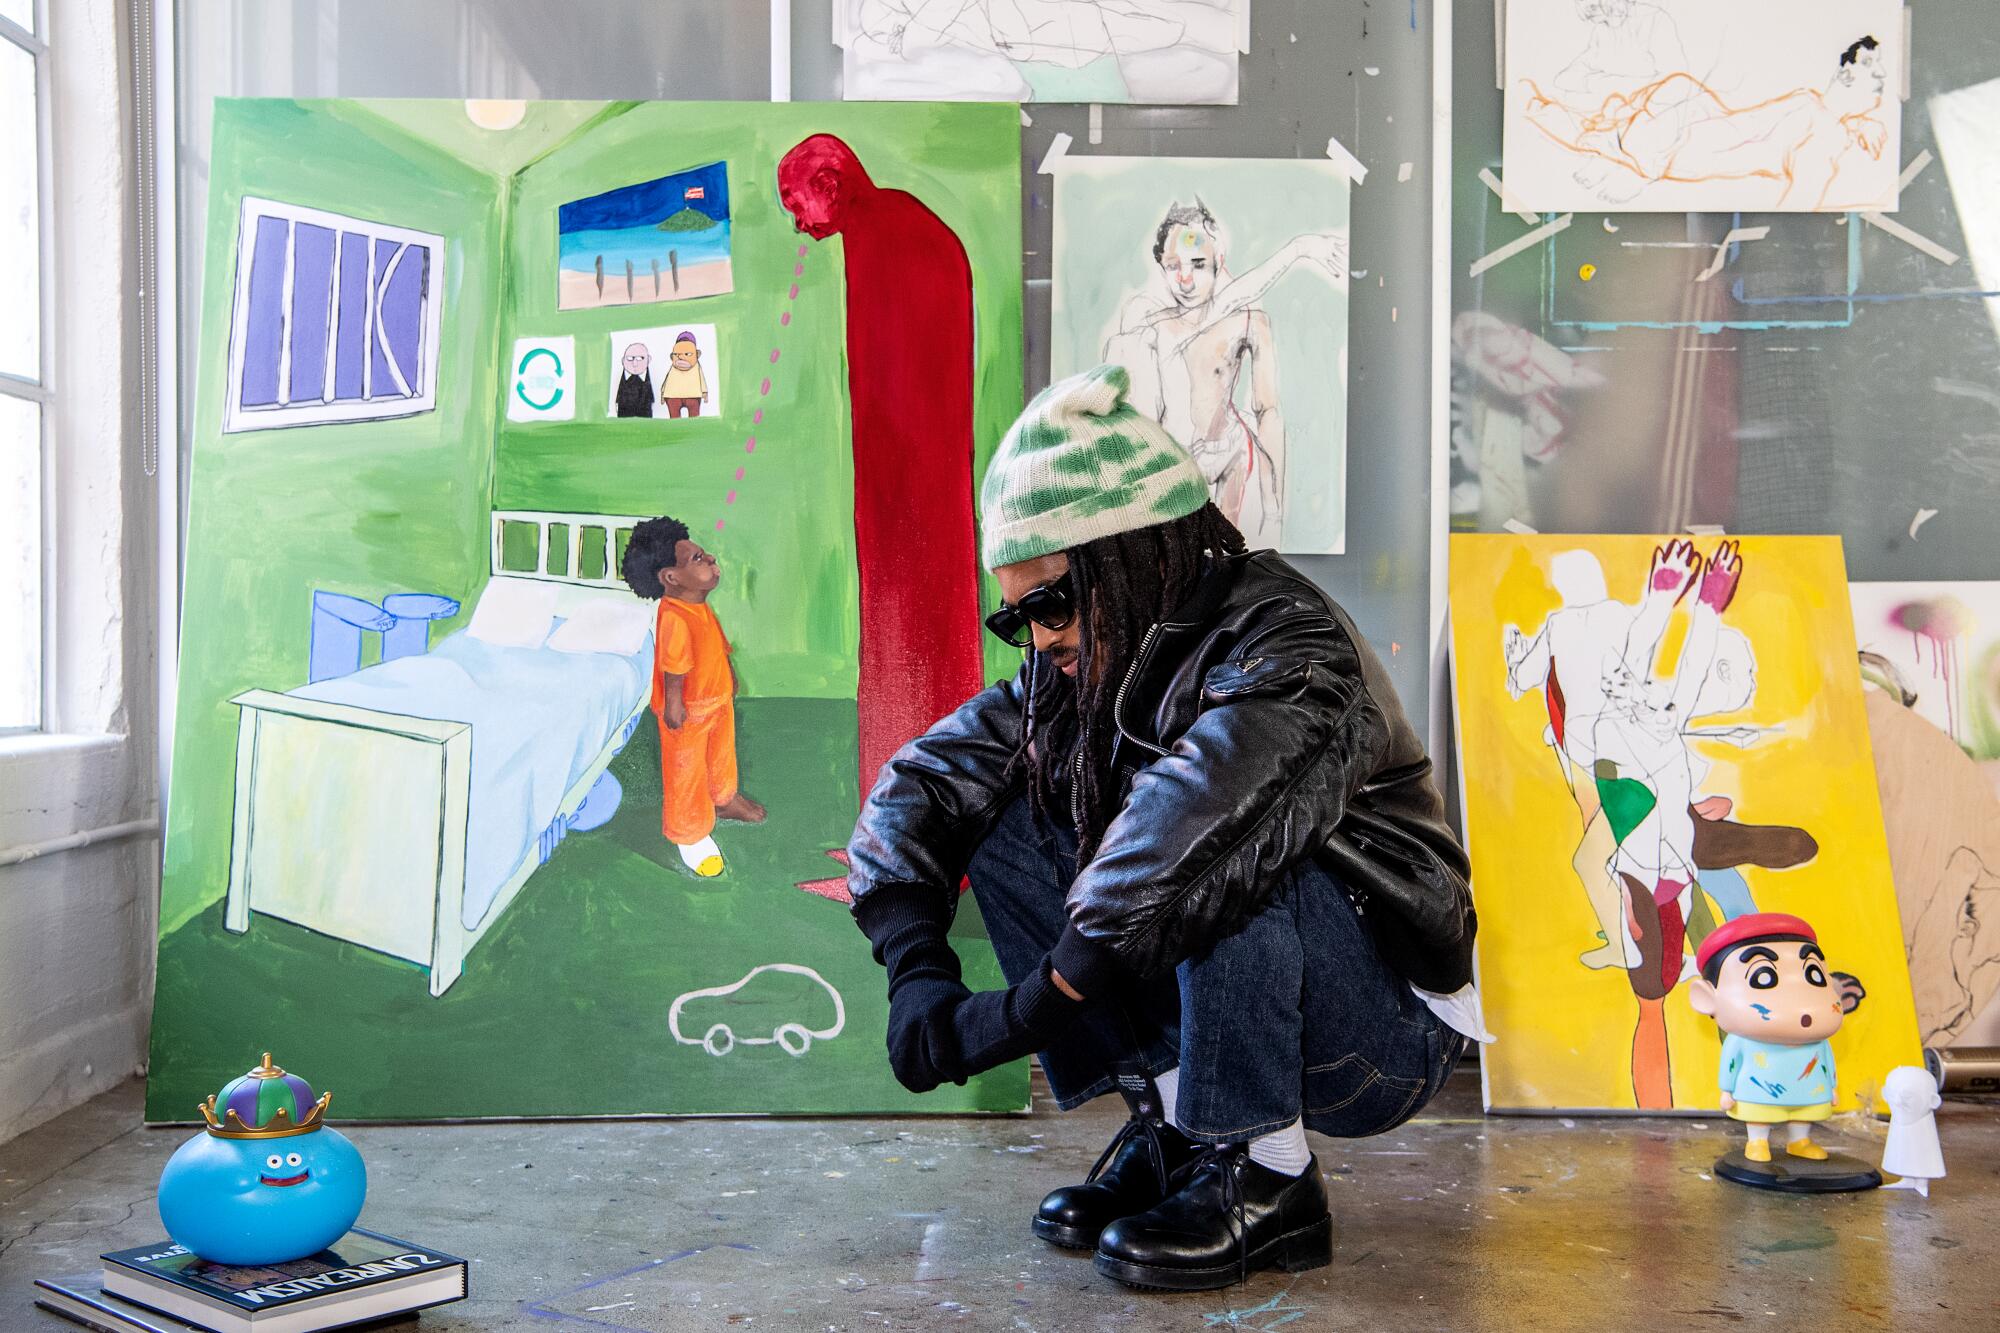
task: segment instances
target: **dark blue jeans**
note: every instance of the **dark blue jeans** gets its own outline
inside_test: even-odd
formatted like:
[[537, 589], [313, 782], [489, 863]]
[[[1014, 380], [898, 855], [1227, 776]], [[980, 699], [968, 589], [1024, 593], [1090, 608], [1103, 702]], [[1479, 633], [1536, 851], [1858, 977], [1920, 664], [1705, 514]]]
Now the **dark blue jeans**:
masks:
[[[1090, 996], [1086, 1015], [1040, 1054], [1057, 1103], [1066, 1111], [1116, 1087], [1120, 1076], [1180, 1069], [1175, 1122], [1191, 1139], [1236, 1142], [1281, 1128], [1297, 1118], [1322, 1135], [1352, 1138], [1381, 1133], [1405, 1121], [1437, 1093], [1461, 1054], [1467, 1040], [1437, 1019], [1410, 986], [1386, 966], [1341, 884], [1310, 862], [1291, 873], [1258, 915], [1163, 976], [1117, 996]], [[1025, 796], [1009, 805], [970, 863], [969, 877], [998, 960], [1010, 983], [1017, 983], [1043, 960], [1067, 922], [1064, 896], [1075, 874], [1075, 833], [1035, 816]]]

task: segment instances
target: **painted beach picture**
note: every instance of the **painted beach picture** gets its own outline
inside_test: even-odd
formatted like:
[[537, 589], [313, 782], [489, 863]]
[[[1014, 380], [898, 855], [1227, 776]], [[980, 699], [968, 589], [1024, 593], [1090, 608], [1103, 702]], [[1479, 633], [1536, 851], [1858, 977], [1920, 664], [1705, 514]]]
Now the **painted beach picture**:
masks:
[[731, 230], [726, 163], [716, 162], [560, 205], [558, 212], [559, 252], [558, 309], [569, 310], [681, 300], [730, 293], [734, 288], [730, 254]]

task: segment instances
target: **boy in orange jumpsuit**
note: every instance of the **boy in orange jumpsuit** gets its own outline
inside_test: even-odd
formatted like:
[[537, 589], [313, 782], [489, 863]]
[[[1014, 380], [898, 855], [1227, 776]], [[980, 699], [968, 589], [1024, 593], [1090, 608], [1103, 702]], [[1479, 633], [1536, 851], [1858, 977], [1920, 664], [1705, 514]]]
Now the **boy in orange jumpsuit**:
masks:
[[658, 718], [664, 795], [661, 827], [693, 874], [706, 878], [721, 874], [726, 865], [711, 833], [718, 818], [754, 823], [764, 820], [765, 808], [739, 791], [734, 731], [734, 673], [727, 657], [731, 648], [707, 599], [721, 579], [715, 557], [691, 540], [687, 526], [667, 516], [644, 521], [634, 528], [620, 571], [638, 596], [658, 600], [651, 706]]

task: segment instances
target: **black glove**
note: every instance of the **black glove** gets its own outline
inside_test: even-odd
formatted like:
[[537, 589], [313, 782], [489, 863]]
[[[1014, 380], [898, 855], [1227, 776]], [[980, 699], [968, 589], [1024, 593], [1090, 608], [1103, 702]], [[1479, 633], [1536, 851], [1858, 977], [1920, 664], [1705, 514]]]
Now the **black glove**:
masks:
[[927, 975], [905, 979], [891, 989], [887, 1039], [887, 1050], [892, 1071], [901, 1084], [916, 1094], [933, 1090], [944, 1082], [963, 1083], [968, 1073], [961, 1068], [951, 1024], [953, 1012], [973, 994], [954, 976], [948, 978]]
[[953, 1051], [949, 1058], [963, 1079], [1043, 1050], [1085, 1009], [1085, 1002], [1071, 999], [1051, 980], [1046, 958], [1026, 980], [1005, 990], [981, 992], [970, 996], [950, 1009]]
[[1084, 1006], [1055, 987], [1045, 958], [1022, 984], [1000, 991], [973, 993], [962, 984], [960, 961], [946, 938], [953, 904], [948, 896], [916, 886], [880, 886], [855, 906], [857, 920], [874, 945], [875, 956], [888, 970], [890, 1009], [886, 1043], [892, 1070], [900, 1083], [913, 1092], [927, 1092], [946, 1082], [963, 1083], [968, 1077], [1043, 1049]]
[[965, 1075], [956, 1068], [955, 1045], [950, 1038], [950, 1011], [972, 993], [961, 982], [960, 961], [947, 938], [953, 903], [944, 893], [915, 886], [883, 886], [856, 906], [857, 919], [874, 944], [874, 954], [888, 972], [890, 1008], [886, 1042], [891, 1068], [900, 1083], [913, 1092], [926, 1092], [947, 1081], [963, 1082]]

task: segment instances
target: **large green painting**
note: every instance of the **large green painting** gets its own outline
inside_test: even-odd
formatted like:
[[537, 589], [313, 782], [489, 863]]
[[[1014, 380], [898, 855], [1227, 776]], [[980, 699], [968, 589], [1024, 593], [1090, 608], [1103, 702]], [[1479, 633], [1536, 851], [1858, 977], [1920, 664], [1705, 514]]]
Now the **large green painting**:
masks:
[[[235, 100], [216, 103], [207, 239], [194, 343], [198, 365], [178, 704], [147, 1115], [174, 1121], [267, 1049], [339, 1094], [338, 1115], [366, 1119], [667, 1113], [958, 1112], [1024, 1108], [1024, 1065], [917, 1099], [894, 1084], [883, 1053], [884, 979], [845, 909], [841, 851], [860, 805], [863, 598], [857, 568], [848, 281], [843, 238], [799, 234], [777, 187], [780, 160], [811, 135], [837, 135], [884, 191], [907, 192], [958, 237], [972, 278], [972, 470], [976, 471], [1022, 402], [1019, 120], [1013, 105], [529, 103], [511, 129], [482, 129], [459, 102]], [[681, 736], [655, 720], [655, 603], [633, 596], [620, 571], [638, 522], [666, 514], [682, 521], [721, 571], [709, 606], [729, 644], [736, 776], [769, 818], [713, 825], [714, 858], [699, 864], [662, 830]], [[1003, 984], [969, 895], [952, 929], [974, 987]], [[969, 514], [972, 489], [947, 482], [936, 504]], [[983, 650], [987, 679], [1012, 669], [997, 645]]]

